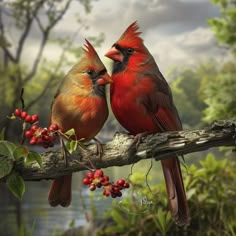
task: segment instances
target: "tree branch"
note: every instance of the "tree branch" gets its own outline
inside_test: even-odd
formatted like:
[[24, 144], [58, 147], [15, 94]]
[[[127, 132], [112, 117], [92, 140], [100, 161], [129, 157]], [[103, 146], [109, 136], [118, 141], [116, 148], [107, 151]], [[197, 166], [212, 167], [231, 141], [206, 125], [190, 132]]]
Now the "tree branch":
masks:
[[[181, 155], [206, 150], [213, 147], [228, 146], [235, 146], [236, 138], [236, 120], [218, 121], [212, 124], [211, 126], [204, 129], [191, 131], [177, 131], [150, 135], [144, 138], [136, 151], [135, 145], [132, 145], [133, 141], [133, 137], [127, 134], [121, 133], [116, 134], [113, 140], [103, 145], [104, 153], [101, 159], [97, 158], [94, 154], [96, 148], [96, 144], [89, 144], [87, 147], [94, 165], [98, 168], [104, 168], [114, 166], [122, 166], [135, 163], [141, 160], [155, 157], [156, 160], [160, 160], [165, 159], [174, 154]], [[22, 163], [17, 163], [16, 168], [25, 180], [35, 181], [45, 179], [51, 179], [74, 172], [85, 170], [87, 169], [83, 165], [90, 166], [88, 159], [82, 156], [79, 150], [72, 154], [68, 166], [65, 165], [65, 161], [62, 158], [61, 150], [54, 151], [49, 151], [42, 153], [43, 163], [42, 168], [39, 168], [37, 164], [33, 164], [25, 168]]]
[[[4, 44], [3, 42], [2, 43], [1, 41], [0, 46], [4, 52], [5, 56], [4, 61], [6, 66], [8, 64], [8, 60], [9, 58], [12, 62], [16, 62], [16, 59]], [[3, 22], [2, 11], [1, 7], [0, 10], [0, 31], [1, 35], [0, 36], [2, 41], [7, 40], [6, 39], [5, 36], [5, 30]], [[9, 42], [4, 42], [7, 43]]]
[[20, 38], [18, 43], [18, 47], [16, 53], [16, 59], [18, 63], [21, 57], [23, 48], [25, 44], [25, 42], [29, 33], [31, 29], [31, 27], [33, 23], [35, 16], [40, 9], [44, 2], [44, 0], [43, 0], [36, 4], [36, 5], [34, 10], [30, 11], [30, 2], [27, 3], [28, 5], [26, 9], [26, 21], [24, 30]]
[[55, 25], [59, 22], [68, 9], [71, 2], [71, 0], [68, 0], [65, 5], [63, 9], [53, 21], [51, 21], [49, 25], [44, 29], [37, 15], [35, 13], [35, 19], [42, 33], [42, 38], [38, 52], [35, 59], [31, 70], [28, 74], [24, 79], [23, 83], [25, 84], [35, 76], [38, 66], [43, 54], [44, 49], [48, 40], [50, 33], [50, 32]]

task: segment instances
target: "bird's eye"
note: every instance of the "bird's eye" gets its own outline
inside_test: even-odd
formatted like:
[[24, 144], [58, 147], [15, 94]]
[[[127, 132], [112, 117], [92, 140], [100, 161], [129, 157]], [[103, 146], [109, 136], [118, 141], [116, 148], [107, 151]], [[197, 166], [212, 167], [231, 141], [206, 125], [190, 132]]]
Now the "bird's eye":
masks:
[[89, 75], [92, 75], [93, 71], [92, 70], [88, 70], [85, 72]]
[[133, 54], [134, 50], [133, 48], [128, 48], [127, 51], [129, 54]]

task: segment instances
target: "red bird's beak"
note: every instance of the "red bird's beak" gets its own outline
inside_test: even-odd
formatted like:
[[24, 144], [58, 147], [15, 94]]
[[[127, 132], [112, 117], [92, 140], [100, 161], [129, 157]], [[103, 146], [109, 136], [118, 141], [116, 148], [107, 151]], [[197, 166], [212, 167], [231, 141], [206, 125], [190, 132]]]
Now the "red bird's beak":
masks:
[[122, 62], [123, 60], [123, 56], [121, 52], [114, 47], [113, 47], [104, 55], [107, 57], [115, 61], [117, 61]]
[[100, 76], [99, 77], [97, 81], [97, 84], [100, 85], [105, 85], [109, 83], [113, 83], [112, 79], [108, 73], [106, 73]]

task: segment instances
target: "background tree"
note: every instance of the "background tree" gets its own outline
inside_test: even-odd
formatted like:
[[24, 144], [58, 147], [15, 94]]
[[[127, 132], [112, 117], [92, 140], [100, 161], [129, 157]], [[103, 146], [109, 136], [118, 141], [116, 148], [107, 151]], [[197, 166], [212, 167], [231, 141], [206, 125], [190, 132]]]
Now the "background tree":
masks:
[[[11, 113], [13, 109], [20, 106], [20, 96], [21, 88], [25, 88], [26, 110], [34, 108], [40, 111], [39, 114], [47, 120], [45, 116], [45, 110], [39, 109], [47, 101], [51, 100], [59, 82], [65, 74], [64, 69], [68, 66], [75, 63], [80, 55], [80, 47], [76, 46], [74, 41], [82, 28], [88, 27], [79, 14], [75, 16], [75, 20], [78, 22], [77, 27], [71, 35], [59, 37], [55, 35], [55, 27], [65, 15], [73, 0], [66, 0], [62, 1], [56, 0], [38, 0], [34, 1], [28, 0], [15, 0], [11, 1], [2, 1], [0, 11], [0, 56], [3, 58], [0, 62], [0, 71], [1, 75], [0, 86], [0, 96], [1, 117], [0, 128], [5, 127], [10, 128], [9, 120], [4, 118]], [[60, 46], [58, 59], [52, 62], [46, 60], [44, 56], [48, 44], [56, 44]], [[29, 40], [32, 37], [37, 37], [38, 44], [36, 54], [31, 56], [31, 63], [26, 62], [25, 58]], [[91, 0], [77, 0], [79, 12], [89, 13], [91, 10]], [[95, 42], [101, 43], [103, 35]], [[93, 36], [92, 41], [97, 40]]]
[[209, 18], [208, 22], [212, 28], [212, 29], [215, 34], [216, 38], [220, 44], [224, 45], [229, 49], [235, 54], [236, 54], [236, 1], [234, 0], [211, 0], [212, 3], [219, 6], [220, 7], [221, 17], [210, 19]]

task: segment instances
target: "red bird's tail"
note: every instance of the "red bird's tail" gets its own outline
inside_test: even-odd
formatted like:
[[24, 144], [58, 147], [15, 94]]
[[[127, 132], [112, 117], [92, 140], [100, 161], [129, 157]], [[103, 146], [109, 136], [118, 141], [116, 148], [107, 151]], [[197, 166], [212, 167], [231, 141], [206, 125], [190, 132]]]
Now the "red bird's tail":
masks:
[[70, 205], [71, 201], [71, 191], [72, 175], [66, 175], [52, 181], [51, 187], [48, 196], [48, 200], [50, 205], [54, 207], [60, 205], [64, 207], [68, 207]]
[[169, 204], [169, 208], [173, 217], [177, 224], [182, 225], [189, 225], [190, 221], [190, 216], [184, 186], [179, 161], [177, 157], [172, 157], [172, 158], [164, 160], [161, 161], [165, 180], [167, 191]]

